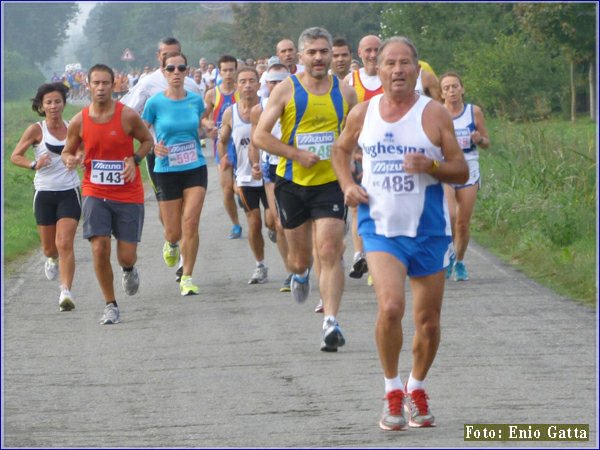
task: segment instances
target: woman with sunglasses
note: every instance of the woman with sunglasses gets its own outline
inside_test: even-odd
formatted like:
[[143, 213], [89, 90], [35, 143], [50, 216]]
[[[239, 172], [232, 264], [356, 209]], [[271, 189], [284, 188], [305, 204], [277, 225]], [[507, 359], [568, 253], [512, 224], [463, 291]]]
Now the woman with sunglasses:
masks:
[[[163, 257], [167, 266], [174, 267], [179, 260], [180, 252], [183, 258], [183, 273], [180, 283], [180, 292], [182, 296], [199, 294], [199, 287], [193, 284], [192, 275], [199, 246], [199, 222], [207, 188], [207, 171], [205, 159], [203, 155], [198, 130], [205, 109], [203, 98], [199, 95], [183, 88], [188, 69], [186, 56], [179, 52], [172, 52], [164, 55], [162, 61], [162, 69], [169, 85], [164, 92], [157, 93], [147, 101], [142, 116], [147, 125], [154, 128], [157, 143], [154, 149], [156, 157], [154, 169], [160, 213], [163, 219], [165, 240], [163, 248]], [[181, 239], [181, 250], [179, 245]]]
[[[64, 84], [58, 82], [41, 85], [32, 101], [32, 109], [45, 119], [40, 122], [30, 125], [19, 140], [11, 156], [11, 163], [35, 172], [33, 209], [44, 254], [47, 259], [45, 263], [45, 274], [48, 280], [54, 280], [59, 274], [60, 284], [59, 311], [71, 311], [75, 306], [70, 291], [75, 273], [74, 246], [74, 239], [81, 214], [81, 205], [79, 187], [79, 179], [76, 171], [68, 171], [61, 159], [61, 153], [66, 141], [68, 122], [63, 119], [68, 89]], [[34, 151], [34, 160], [30, 159], [24, 155], [31, 146]]]

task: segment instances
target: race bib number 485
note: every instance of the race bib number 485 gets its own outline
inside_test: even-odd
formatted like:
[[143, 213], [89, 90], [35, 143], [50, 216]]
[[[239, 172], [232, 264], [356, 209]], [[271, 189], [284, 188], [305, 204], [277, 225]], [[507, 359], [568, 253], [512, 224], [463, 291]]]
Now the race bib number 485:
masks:
[[335, 132], [316, 132], [314, 133], [300, 133], [296, 135], [296, 147], [299, 149], [308, 151], [317, 155], [322, 160], [329, 160], [331, 157], [331, 148], [335, 138]]
[[377, 161], [373, 162], [371, 168], [372, 188], [392, 194], [400, 195], [407, 194], [419, 194], [419, 174], [408, 174], [404, 172], [403, 165], [403, 160], [385, 160], [383, 161]]
[[93, 184], [108, 185], [123, 185], [124, 183], [123, 174], [125, 161], [92, 160], [90, 180]]

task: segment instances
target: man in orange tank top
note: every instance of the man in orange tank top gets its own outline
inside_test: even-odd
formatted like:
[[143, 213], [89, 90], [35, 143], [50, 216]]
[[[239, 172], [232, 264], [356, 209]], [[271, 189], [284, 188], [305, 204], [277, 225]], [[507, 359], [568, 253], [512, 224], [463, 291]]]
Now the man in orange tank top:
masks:
[[[360, 40], [358, 50], [358, 54], [362, 61], [364, 67], [353, 71], [344, 79], [355, 89], [359, 103], [367, 101], [374, 96], [383, 92], [383, 88], [377, 70], [377, 54], [381, 44], [381, 40], [377, 36], [371, 35], [367, 35]], [[352, 271], [348, 274], [352, 278], [358, 279], [368, 272], [368, 268], [362, 240], [357, 231], [357, 211], [356, 207], [350, 207], [352, 214], [352, 237], [354, 252]], [[353, 154], [352, 162], [354, 179], [359, 185], [362, 177], [362, 152], [358, 147]], [[369, 284], [371, 284], [371, 279], [369, 276]]]
[[[62, 159], [70, 171], [84, 163], [83, 198], [83, 237], [91, 242], [96, 275], [106, 303], [100, 324], [114, 324], [119, 322], [119, 311], [114, 291], [112, 266], [110, 260], [112, 234], [117, 240], [117, 258], [123, 270], [122, 285], [127, 295], [135, 295], [139, 286], [139, 277], [135, 265], [137, 258], [137, 244], [141, 239], [144, 217], [144, 193], [139, 166], [140, 162], [152, 148], [153, 138], [141, 118], [135, 111], [112, 98], [115, 79], [114, 72], [107, 66], [98, 63], [89, 70], [88, 77], [92, 104], [76, 115], [70, 123], [67, 132], [67, 141], [62, 154]], [[134, 139], [140, 142], [139, 150], [134, 154]], [[85, 153], [74, 155], [82, 143]]]

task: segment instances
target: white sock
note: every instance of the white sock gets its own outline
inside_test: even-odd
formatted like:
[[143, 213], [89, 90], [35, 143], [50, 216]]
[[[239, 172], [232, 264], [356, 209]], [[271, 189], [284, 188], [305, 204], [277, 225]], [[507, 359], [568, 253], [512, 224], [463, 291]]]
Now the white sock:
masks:
[[407, 385], [406, 389], [408, 393], [409, 393], [415, 390], [424, 389], [424, 380], [418, 380], [413, 377], [412, 373], [411, 371]]
[[358, 251], [359, 252], [355, 252], [354, 255], [354, 259], [355, 261], [358, 257], [362, 256], [362, 252]]
[[256, 266], [259, 267], [265, 266], [264, 265], [264, 260], [260, 261], [256, 261]]
[[327, 327], [328, 322], [336, 323], [337, 322], [335, 316], [329, 315], [327, 316], [325, 316], [323, 322], [323, 329], [326, 329]]
[[404, 388], [403, 384], [399, 376], [394, 377], [396, 378], [385, 378], [384, 376], [385, 386], [385, 392], [386, 394], [392, 391], [397, 390], [403, 390]]
[[303, 277], [303, 278], [308, 276], [309, 270], [310, 269], [306, 269], [302, 274], [297, 274], [301, 277]]
[[179, 246], [178, 242], [172, 243], [169, 242], [169, 246], [172, 248], [177, 248]]

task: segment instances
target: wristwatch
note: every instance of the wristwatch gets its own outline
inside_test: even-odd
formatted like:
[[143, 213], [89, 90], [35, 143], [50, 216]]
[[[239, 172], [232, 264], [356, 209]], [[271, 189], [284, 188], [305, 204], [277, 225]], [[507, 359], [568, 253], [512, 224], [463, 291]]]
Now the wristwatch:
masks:
[[37, 165], [37, 160], [33, 160], [35, 161], [31, 162], [30, 166], [29, 166], [31, 170], [34, 170], [35, 172]]
[[137, 167], [138, 166], [139, 166], [142, 160], [142, 158], [139, 154], [135, 153], [133, 156], [134, 161]]
[[440, 161], [438, 160], [432, 159], [432, 164], [430, 170], [429, 169], [429, 174], [433, 174], [437, 172], [440, 166]]

